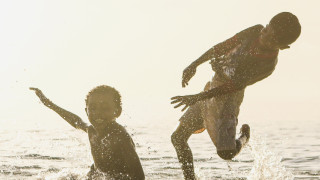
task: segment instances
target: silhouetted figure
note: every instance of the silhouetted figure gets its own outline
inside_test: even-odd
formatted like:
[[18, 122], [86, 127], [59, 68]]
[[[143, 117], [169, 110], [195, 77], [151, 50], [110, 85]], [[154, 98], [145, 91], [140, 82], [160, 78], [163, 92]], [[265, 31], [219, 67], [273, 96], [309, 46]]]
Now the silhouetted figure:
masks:
[[82, 119], [76, 115], [54, 104], [37, 88], [29, 88], [35, 91], [36, 94], [40, 99], [43, 104], [57, 113], [72, 126], [78, 129], [80, 129], [88, 133], [93, 158], [94, 162], [88, 175], [88, 179], [93, 179], [101, 172], [111, 179], [126, 179], [141, 180], [145, 179], [144, 173], [138, 156], [135, 150], [135, 146], [130, 136], [123, 126], [122, 126], [115, 121], [117, 117], [119, 117], [122, 111], [121, 102], [121, 97], [118, 91], [110, 86], [102, 85], [91, 90], [88, 94], [86, 100], [86, 106], [85, 110], [92, 125], [89, 125], [82, 121]]
[[226, 160], [231, 159], [240, 152], [241, 148], [247, 143], [250, 137], [250, 125], [244, 124], [241, 129], [241, 136], [236, 140], [236, 128], [238, 121], [239, 108], [243, 99], [245, 88], [271, 75], [274, 70], [277, 63], [277, 58], [279, 50], [285, 49], [298, 38], [301, 32], [301, 26], [296, 16], [288, 12], [282, 12], [273, 17], [266, 27], [259, 24], [244, 30], [227, 40], [214, 46], [190, 65], [183, 71], [182, 86], [185, 87], [196, 72], [197, 66], [209, 60], [215, 73], [213, 79], [206, 84], [203, 92], [194, 95], [178, 96], [172, 98], [172, 104], [177, 104], [174, 108], [185, 105], [183, 109], [189, 108], [181, 118], [179, 126], [171, 136], [173, 144], [176, 150], [179, 161], [181, 163], [185, 179], [195, 179], [192, 152], [187, 142], [190, 136], [194, 133], [199, 133], [206, 129], [217, 150], [217, 154], [222, 158]]

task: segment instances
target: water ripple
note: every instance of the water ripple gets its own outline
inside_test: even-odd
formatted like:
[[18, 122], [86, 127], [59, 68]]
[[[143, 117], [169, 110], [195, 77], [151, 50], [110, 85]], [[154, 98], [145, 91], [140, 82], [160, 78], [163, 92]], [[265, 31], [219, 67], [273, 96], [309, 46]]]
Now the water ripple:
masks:
[[65, 160], [65, 158], [61, 157], [43, 156], [45, 155], [35, 154], [27, 154], [27, 155], [11, 156], [3, 156], [6, 157], [13, 158], [28, 159], [38, 159], [53, 160]]

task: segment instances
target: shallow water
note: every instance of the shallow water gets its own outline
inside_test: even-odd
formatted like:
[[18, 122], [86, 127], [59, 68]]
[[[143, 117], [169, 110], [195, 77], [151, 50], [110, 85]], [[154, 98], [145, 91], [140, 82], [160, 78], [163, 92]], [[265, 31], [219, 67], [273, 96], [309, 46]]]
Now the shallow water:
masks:
[[[251, 180], [264, 179], [320, 179], [320, 135], [319, 131], [320, 127], [320, 122], [310, 122], [283, 122], [279, 123], [257, 122], [250, 123], [252, 131], [252, 137], [248, 146], [244, 148], [240, 154], [233, 160], [228, 162], [221, 159], [217, 156], [215, 148], [207, 135], [206, 131], [201, 134], [192, 136], [189, 141], [194, 156], [195, 164], [195, 169], [198, 179], [247, 179]], [[1, 130], [0, 145], [0, 159], [1, 163], [0, 170], [0, 179], [84, 179], [92, 163], [89, 144], [86, 134], [78, 130], [62, 130], [30, 129], [28, 130]], [[177, 123], [172, 121], [166, 124], [146, 125], [143, 123], [133, 123], [127, 125], [127, 129], [132, 135], [146, 175], [146, 179], [183, 179], [182, 173], [173, 147], [170, 142], [170, 136]]]

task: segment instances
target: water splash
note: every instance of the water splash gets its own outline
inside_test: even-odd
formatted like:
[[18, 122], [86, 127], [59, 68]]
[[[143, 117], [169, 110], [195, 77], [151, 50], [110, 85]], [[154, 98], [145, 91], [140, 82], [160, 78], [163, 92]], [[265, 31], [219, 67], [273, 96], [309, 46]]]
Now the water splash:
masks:
[[269, 149], [264, 138], [258, 136], [254, 136], [254, 137], [250, 139], [249, 148], [254, 159], [254, 162], [253, 167], [250, 172], [247, 178], [249, 180], [293, 180], [294, 178], [293, 174], [285, 168], [283, 164], [281, 162], [282, 157], [281, 157], [270, 150]]
[[66, 168], [68, 169], [63, 169], [62, 171], [48, 175], [49, 174], [39, 174], [37, 180], [83, 180], [87, 179], [86, 173], [83, 172], [83, 170], [77, 169], [70, 169]]
[[[37, 180], [87, 180], [88, 178], [87, 174], [88, 172], [83, 169], [79, 168], [71, 168], [73, 169], [66, 168], [59, 172], [51, 174], [44, 174], [40, 175], [39, 173]], [[111, 180], [115, 179], [106, 174], [96, 170], [94, 174], [92, 174], [91, 178], [95, 180]], [[121, 179], [126, 179], [128, 178], [123, 178], [128, 176], [124, 175], [119, 178]]]

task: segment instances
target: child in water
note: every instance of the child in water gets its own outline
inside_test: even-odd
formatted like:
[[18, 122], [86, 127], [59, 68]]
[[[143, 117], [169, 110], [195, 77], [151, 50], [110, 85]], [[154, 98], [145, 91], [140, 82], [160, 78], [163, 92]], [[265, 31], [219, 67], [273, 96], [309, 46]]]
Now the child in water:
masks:
[[118, 180], [119, 179], [124, 179], [141, 180], [145, 179], [144, 173], [138, 156], [136, 152], [134, 143], [125, 128], [116, 122], [116, 118], [119, 117], [122, 111], [121, 102], [121, 97], [119, 93], [116, 89], [105, 85], [101, 85], [91, 90], [86, 97], [86, 106], [85, 110], [91, 125], [86, 124], [80, 117], [60, 107], [53, 103], [47, 98], [45, 96], [39, 88], [29, 88], [33, 90], [39, 98], [43, 104], [57, 113], [71, 125], [75, 128], [80, 129], [88, 133], [91, 149], [91, 151], [94, 162], [88, 175], [88, 178], [91, 179], [95, 177], [96, 172], [102, 172], [112, 179]]
[[185, 87], [196, 72], [197, 66], [209, 60], [215, 73], [213, 79], [205, 86], [204, 91], [198, 94], [185, 96], [177, 96], [172, 98], [172, 104], [178, 104], [174, 107], [184, 106], [183, 110], [189, 107], [185, 114], [181, 117], [179, 126], [172, 135], [172, 142], [176, 150], [179, 161], [181, 163], [185, 179], [191, 180], [195, 179], [192, 153], [187, 141], [192, 134], [201, 132], [206, 129], [212, 141], [216, 147], [217, 153], [222, 159], [229, 160], [238, 154], [243, 146], [249, 141], [250, 135], [250, 127], [246, 124], [241, 127], [241, 136], [236, 140], [236, 127], [238, 123], [238, 116], [244, 93], [246, 87], [264, 79], [273, 73], [276, 65], [279, 50], [287, 49], [299, 36], [301, 31], [301, 27], [298, 18], [290, 12], [282, 12], [273, 17], [267, 26], [257, 25], [253, 26], [238, 33], [229, 39], [214, 46], [205, 53], [185, 69], [183, 73], [182, 86]]

